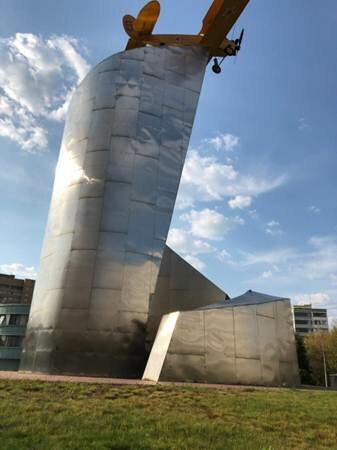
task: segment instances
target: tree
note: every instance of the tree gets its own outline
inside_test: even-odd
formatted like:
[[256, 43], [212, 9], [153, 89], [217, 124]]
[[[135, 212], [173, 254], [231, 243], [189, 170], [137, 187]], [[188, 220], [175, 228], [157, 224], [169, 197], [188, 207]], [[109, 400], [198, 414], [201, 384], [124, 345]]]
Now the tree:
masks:
[[307, 352], [304, 344], [304, 340], [302, 336], [296, 335], [296, 343], [298, 359], [299, 368], [301, 381], [302, 384], [309, 384], [307, 385], [313, 384], [313, 380], [309, 363]]
[[318, 332], [309, 335], [304, 338], [304, 346], [314, 384], [321, 385], [325, 385], [325, 377], [324, 368], [325, 364], [327, 373], [337, 373], [337, 327], [335, 324], [331, 331]]

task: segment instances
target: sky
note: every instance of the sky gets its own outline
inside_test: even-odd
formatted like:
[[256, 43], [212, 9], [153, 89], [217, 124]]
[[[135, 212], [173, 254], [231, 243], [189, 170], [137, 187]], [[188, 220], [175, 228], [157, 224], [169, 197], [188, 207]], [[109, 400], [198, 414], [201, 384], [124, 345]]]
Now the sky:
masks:
[[[251, 289], [269, 294], [290, 297], [294, 304], [312, 303], [315, 307], [328, 307], [330, 322], [337, 318], [337, 6], [336, 0], [284, 0], [280, 2], [265, 0], [252, 0], [229, 37], [236, 37], [245, 27], [245, 39], [239, 57], [225, 60], [222, 75], [215, 75], [208, 67], [168, 240], [170, 246], [232, 297]], [[136, 0], [59, 0], [53, 3], [42, 0], [0, 0], [0, 273], [14, 273], [21, 278], [36, 276], [68, 101], [73, 91], [88, 71], [104, 58], [124, 49], [127, 40], [122, 25], [123, 14], [136, 15], [144, 2]], [[200, 31], [202, 19], [210, 6], [211, 0], [161, 0], [162, 10], [155, 32], [192, 34]]]

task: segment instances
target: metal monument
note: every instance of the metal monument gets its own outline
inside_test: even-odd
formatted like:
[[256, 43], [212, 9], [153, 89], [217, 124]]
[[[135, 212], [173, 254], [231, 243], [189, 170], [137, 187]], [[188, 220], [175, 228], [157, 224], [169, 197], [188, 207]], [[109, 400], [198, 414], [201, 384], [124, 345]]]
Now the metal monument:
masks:
[[56, 173], [48, 220], [42, 249], [41, 260], [23, 351], [20, 369], [28, 371], [142, 378], [154, 341], [158, 349], [157, 333], [163, 316], [178, 311], [189, 311], [228, 299], [228, 295], [209, 281], [165, 245], [205, 72], [208, 63], [213, 59], [213, 72], [220, 73], [221, 58], [236, 55], [242, 45], [243, 31], [237, 40], [229, 40], [226, 36], [250, 0], [215, 0], [207, 14], [199, 35], [154, 35], [153, 31], [160, 12], [160, 4], [153, 0], [141, 10], [137, 18], [125, 15], [123, 23], [129, 38], [126, 50], [104, 60], [91, 71], [77, 89], [70, 103]]
[[266, 386], [281, 385], [293, 386], [299, 383], [298, 367], [291, 308], [289, 299], [249, 291], [236, 298], [188, 311], [177, 311], [164, 315], [155, 339], [143, 378], [152, 381], [164, 380], [177, 381], [188, 381], [230, 384], [262, 385]]

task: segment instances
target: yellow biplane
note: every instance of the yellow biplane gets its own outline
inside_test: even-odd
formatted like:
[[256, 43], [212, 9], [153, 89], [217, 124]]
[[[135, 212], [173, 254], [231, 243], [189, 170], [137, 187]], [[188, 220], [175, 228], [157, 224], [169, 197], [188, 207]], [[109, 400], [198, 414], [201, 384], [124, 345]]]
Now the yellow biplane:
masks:
[[152, 34], [160, 14], [160, 3], [155, 0], [150, 2], [141, 9], [137, 18], [129, 15], [124, 16], [123, 21], [124, 29], [130, 38], [126, 48], [127, 50], [146, 46], [146, 45], [159, 46], [167, 45], [172, 46], [201, 46], [207, 48], [209, 52], [210, 59], [214, 57], [213, 71], [220, 74], [221, 70], [217, 57], [235, 56], [240, 51], [244, 32], [242, 31], [239, 38], [234, 40], [228, 40], [227, 35], [247, 5], [250, 0], [214, 0], [203, 21], [202, 29], [198, 35], [156, 35]]

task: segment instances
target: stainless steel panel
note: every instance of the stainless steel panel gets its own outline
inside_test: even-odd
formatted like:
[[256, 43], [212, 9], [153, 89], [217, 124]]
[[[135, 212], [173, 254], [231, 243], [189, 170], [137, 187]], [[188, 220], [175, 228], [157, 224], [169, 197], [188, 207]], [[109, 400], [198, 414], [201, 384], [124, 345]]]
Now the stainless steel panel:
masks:
[[77, 205], [79, 200], [81, 185], [77, 184], [78, 185], [69, 186], [64, 192], [63, 196], [57, 204], [56, 208], [52, 210], [50, 214], [51, 220], [50, 227], [52, 227], [52, 232], [54, 236], [70, 233], [75, 231], [75, 221], [77, 209]]
[[184, 122], [191, 125], [192, 126], [193, 124], [199, 100], [199, 94], [196, 92], [185, 90], [184, 93], [185, 97], [184, 102], [185, 106], [184, 115]]
[[135, 153], [133, 149], [129, 138], [123, 137], [118, 137], [112, 136], [111, 142], [110, 161], [107, 170], [107, 180], [123, 182], [127, 183], [131, 183], [133, 178]]
[[[134, 176], [132, 188], [132, 200], [153, 204], [157, 203], [156, 202], [156, 191], [158, 175], [158, 161], [154, 159], [139, 155], [135, 155], [134, 166]], [[166, 234], [167, 237], [167, 231]]]
[[147, 318], [147, 314], [138, 312], [120, 311], [118, 318], [117, 329], [116, 327], [117, 332], [122, 333], [130, 334], [132, 336], [138, 336], [136, 335], [144, 336], [144, 332], [146, 325]]
[[130, 207], [131, 185], [120, 183], [109, 182], [106, 183], [101, 227], [102, 231], [124, 232], [128, 232], [129, 213]]
[[94, 250], [97, 248], [98, 238], [103, 206], [103, 198], [83, 198], [79, 200], [77, 212], [75, 220], [76, 222], [76, 227], [73, 238], [72, 249], [79, 250]]
[[144, 75], [144, 80], [142, 85], [140, 103], [140, 111], [149, 114], [156, 116], [161, 117], [162, 113], [162, 106], [163, 102], [164, 94], [162, 87], [162, 82], [159, 80], [155, 80], [147, 75]]
[[[280, 358], [278, 341], [276, 331], [276, 324], [275, 319], [264, 316], [257, 316], [259, 335], [259, 340], [261, 360], [262, 370], [262, 379], [264, 385], [280, 385], [280, 373], [279, 362]], [[267, 305], [273, 306], [273, 302]]]
[[113, 330], [117, 327], [119, 310], [121, 299], [121, 290], [101, 289], [94, 288], [93, 290], [89, 307], [88, 320], [88, 330], [107, 331]]
[[149, 307], [150, 287], [151, 275], [152, 257], [140, 254], [127, 252], [126, 254], [124, 280], [122, 290], [121, 310], [147, 313]]
[[166, 192], [158, 189], [157, 193], [157, 197], [156, 204], [158, 208], [158, 209], [170, 211], [170, 212], [173, 211], [174, 206], [176, 197], [176, 194], [175, 194], [171, 192]]
[[[162, 127], [161, 142], [162, 146], [170, 148], [174, 152], [178, 153], [176, 160], [182, 164], [182, 155], [181, 148], [183, 144], [184, 134], [184, 128], [183, 113], [180, 114], [179, 111], [170, 108], [164, 107], [162, 123]], [[167, 150], [162, 153], [164, 154], [169, 153]]]
[[174, 354], [168, 354], [163, 366], [160, 379], [162, 381], [171, 381], [194, 382], [205, 382], [206, 378], [205, 363], [205, 356], [198, 355]]
[[60, 155], [65, 161], [69, 161], [69, 163], [76, 166], [82, 167], [86, 154], [88, 141], [88, 137], [84, 139], [79, 141], [70, 140], [67, 144], [63, 143], [60, 151]]
[[91, 99], [85, 102], [80, 102], [72, 101], [69, 109], [68, 116], [72, 116], [72, 120], [67, 120], [65, 127], [63, 140], [63, 144], [67, 146], [71, 142], [75, 143], [89, 137], [89, 133], [90, 129], [92, 112], [94, 105], [94, 99]]
[[265, 316], [267, 317], [274, 318], [275, 316], [276, 303], [274, 302], [270, 302], [272, 303], [266, 303], [257, 305], [257, 314], [261, 316]]
[[279, 341], [280, 360], [286, 362], [292, 361], [296, 360], [296, 354], [295, 345], [294, 332], [291, 313], [291, 309], [289, 301], [285, 300], [276, 302], [276, 308], [277, 314], [276, 318], [277, 322], [277, 334]]
[[160, 117], [156, 117], [150, 114], [139, 112], [138, 119], [137, 139], [145, 146], [149, 143], [151, 145], [160, 144], [161, 135], [162, 131], [162, 121]]
[[204, 312], [205, 316], [205, 349], [206, 355], [215, 353], [220, 355], [217, 357], [224, 356], [234, 358], [235, 354], [234, 318], [232, 309], [226, 310], [208, 310]]
[[59, 313], [56, 328], [61, 330], [70, 331], [84, 332], [87, 327], [87, 309], [70, 309], [62, 308]]
[[[165, 242], [191, 130], [190, 121], [185, 127], [184, 120], [193, 115], [195, 95], [186, 92], [185, 80], [190, 84], [193, 76], [199, 80], [194, 83], [201, 85], [207, 60], [203, 52], [192, 53], [188, 48], [177, 49], [144, 47], [110, 57], [94, 68], [77, 89], [70, 104], [56, 176], [37, 287], [34, 296], [28, 332], [33, 337], [41, 332], [57, 330], [62, 349], [39, 350], [34, 343], [26, 353], [24, 368], [28, 370], [41, 370], [59, 373], [81, 373], [120, 376], [140, 376], [145, 365], [145, 337], [150, 299], [155, 289]], [[201, 61], [194, 75], [188, 74], [187, 59], [193, 64], [192, 55]], [[159, 164], [166, 177], [164, 184], [158, 177]], [[54, 333], [50, 332], [50, 343]]]
[[95, 109], [110, 108], [114, 108], [116, 104], [116, 85], [115, 78], [111, 76], [111, 72], [103, 72], [98, 75], [97, 84], [97, 89], [95, 99]]
[[64, 285], [65, 290], [62, 305], [66, 308], [87, 308], [90, 301], [92, 281], [93, 281], [95, 258], [95, 251], [91, 250], [72, 250], [69, 259], [66, 278]]
[[182, 75], [185, 75], [186, 71], [185, 60], [185, 55], [186, 53], [181, 51], [181, 48], [177, 47], [167, 47], [166, 62], [165, 68], [167, 72], [176, 72]]
[[83, 171], [83, 179], [80, 192], [80, 198], [91, 197], [102, 197], [104, 193], [105, 182], [107, 174], [107, 168], [109, 160], [109, 150], [101, 150], [103, 151], [91, 152], [87, 154], [84, 162]]
[[153, 158], [158, 159], [159, 155], [159, 144], [154, 140], [150, 141], [150, 140], [145, 141], [133, 139], [132, 142], [132, 148], [134, 152], [140, 155], [148, 156]]
[[158, 211], [157, 209], [155, 219], [155, 238], [158, 239], [165, 241], [169, 230], [172, 215], [170, 211]]
[[119, 290], [122, 289], [123, 283], [123, 279], [125, 260], [125, 253], [121, 252], [115, 251], [107, 247], [108, 248], [101, 249], [97, 251], [97, 254], [95, 266], [93, 286], [97, 288], [108, 289], [115, 289]]
[[167, 85], [165, 91], [163, 103], [166, 107], [174, 109], [180, 111], [184, 111], [184, 101], [185, 91], [183, 87], [181, 87], [174, 85]]
[[40, 316], [40, 320], [38, 325], [33, 318], [34, 316], [33, 314], [30, 318], [30, 326], [33, 328], [50, 329], [54, 329], [56, 328], [64, 294], [64, 289], [58, 289], [54, 290], [50, 290], [46, 291], [43, 297], [44, 299], [44, 304], [42, 304], [42, 310]]
[[224, 299], [228, 297], [226, 293], [222, 291], [175, 253], [170, 248], [165, 246], [160, 268], [158, 279], [150, 305], [150, 315], [151, 319], [148, 326], [149, 342], [155, 338], [156, 330], [159, 325], [162, 315], [178, 310], [183, 311], [190, 310], [211, 304]]
[[141, 253], [147, 255], [153, 255], [153, 246], [155, 223], [155, 214], [154, 207], [151, 205], [139, 202], [132, 201], [130, 204], [130, 213], [128, 229], [127, 248], [128, 252]]
[[159, 189], [165, 191], [173, 193], [177, 192], [178, 187], [181, 173], [182, 165], [181, 159], [179, 159], [179, 150], [175, 149], [167, 149], [163, 150], [163, 147], [161, 147], [159, 165], [160, 163], [158, 179], [159, 185]]
[[235, 363], [236, 367], [236, 371], [237, 381], [239, 384], [250, 385], [263, 385], [261, 361], [257, 359], [236, 358]]
[[234, 310], [235, 342], [236, 354], [236, 358], [245, 358], [260, 359], [260, 354], [258, 340], [258, 332], [256, 314], [256, 307], [236, 307]]
[[144, 67], [143, 65], [144, 74], [163, 80], [165, 77], [166, 72], [165, 69], [165, 60], [167, 52], [166, 48], [161, 48], [162, 52], [158, 52], [152, 47], [146, 47], [144, 51]]
[[[117, 95], [123, 95], [133, 97], [140, 97], [141, 84], [142, 80], [143, 66], [142, 62], [138, 60], [126, 59], [122, 59], [121, 62], [120, 71], [119, 75], [116, 80], [117, 88]], [[144, 55], [143, 51], [141, 55]], [[144, 56], [141, 58], [144, 59]]]
[[121, 57], [120, 53], [107, 58], [100, 63], [96, 66], [96, 69], [98, 73], [113, 71], [120, 71]]
[[137, 134], [138, 114], [138, 110], [126, 109], [115, 109], [114, 120], [112, 129], [112, 133], [114, 136], [118, 136], [134, 138]]
[[110, 148], [111, 128], [113, 122], [114, 124], [114, 119], [115, 109], [103, 109], [101, 110], [94, 110], [92, 113], [91, 123], [88, 142], [88, 151], [106, 150]]
[[238, 382], [236, 371], [235, 358], [221, 354], [217, 352], [210, 352], [205, 354], [205, 378], [208, 383], [221, 384], [237, 384]]
[[119, 110], [131, 110], [138, 111], [139, 109], [139, 103], [140, 103], [139, 99], [140, 98], [121, 95], [116, 98], [116, 109]]
[[181, 312], [178, 319], [171, 341], [169, 348], [169, 353], [184, 355], [205, 355], [205, 343], [204, 320], [204, 312], [189, 311], [191, 312]]

